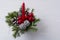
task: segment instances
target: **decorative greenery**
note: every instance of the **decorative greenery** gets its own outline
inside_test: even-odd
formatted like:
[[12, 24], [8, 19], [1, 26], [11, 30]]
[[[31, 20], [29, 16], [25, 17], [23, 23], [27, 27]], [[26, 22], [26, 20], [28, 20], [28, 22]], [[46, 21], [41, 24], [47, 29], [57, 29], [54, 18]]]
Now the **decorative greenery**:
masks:
[[29, 30], [36, 31], [37, 31], [37, 28], [35, 28], [36, 24], [36, 22], [39, 22], [40, 20], [35, 18], [35, 22], [34, 20], [25, 30], [21, 30], [18, 26], [19, 25], [12, 24], [14, 23], [10, 20], [13, 19], [15, 16], [16, 18], [18, 14], [19, 13], [15, 11], [7, 14], [9, 15], [7, 16], [6, 17], [6, 21], [11, 28], [12, 26], [12, 31], [14, 31], [13, 37], [14, 35], [15, 39], [18, 35], [19, 36], [25, 32]]

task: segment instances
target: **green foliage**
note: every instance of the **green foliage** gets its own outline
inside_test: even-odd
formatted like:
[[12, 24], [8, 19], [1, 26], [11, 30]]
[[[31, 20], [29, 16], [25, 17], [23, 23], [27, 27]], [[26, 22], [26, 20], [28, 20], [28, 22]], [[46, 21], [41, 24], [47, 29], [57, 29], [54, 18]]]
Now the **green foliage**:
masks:
[[17, 17], [18, 13], [19, 12], [13, 11], [15, 12], [8, 13], [8, 16], [6, 16], [6, 21], [11, 28], [12, 26], [12, 31], [14, 31], [13, 37], [14, 36], [16, 39], [16, 36], [19, 36], [19, 30], [20, 30], [17, 26], [16, 24], [15, 26], [11, 20], [12, 19], [15, 17]]
[[14, 30], [11, 30], [15, 32], [14, 33], [13, 35], [16, 39], [17, 36], [20, 36], [19, 31], [20, 31], [19, 27], [15, 27], [11, 28]]
[[8, 16], [6, 16], [6, 22], [7, 22], [9, 26], [14, 26], [11, 20], [12, 19], [15, 17], [17, 17], [18, 13], [19, 12], [13, 11], [15, 12], [8, 13]]
[[[18, 13], [19, 12], [13, 11], [15, 12], [8, 13], [8, 16], [6, 16], [6, 21], [8, 24], [8, 25], [12, 27], [12, 31], [14, 32], [13, 36], [16, 38], [18, 36], [19, 36], [25, 32], [29, 30], [32, 30], [33, 32], [37, 31], [37, 28], [35, 28], [37, 22], [41, 21], [40, 20], [35, 18], [35, 21], [30, 24], [25, 30], [21, 30], [18, 26], [19, 25], [14, 25], [12, 21], [11, 20], [12, 18], [17, 17]], [[33, 11], [33, 10], [32, 9], [32, 11]]]
[[35, 18], [35, 21], [31, 23], [29, 27], [28, 26], [28, 31], [29, 29], [33, 31], [33, 32], [38, 30], [38, 29], [34, 27], [38, 25], [36, 23], [40, 21], [40, 20]]
[[18, 13], [19, 12], [13, 11], [15, 12], [8, 13], [8, 17], [7, 15], [6, 18], [12, 18], [17, 17]]

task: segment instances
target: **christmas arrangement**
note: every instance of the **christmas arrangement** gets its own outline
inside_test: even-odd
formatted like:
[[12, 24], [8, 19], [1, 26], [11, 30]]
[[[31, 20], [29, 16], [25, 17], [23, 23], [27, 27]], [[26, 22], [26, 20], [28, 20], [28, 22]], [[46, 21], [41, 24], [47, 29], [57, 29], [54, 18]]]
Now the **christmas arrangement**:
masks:
[[40, 21], [40, 20], [35, 17], [33, 13], [34, 9], [32, 9], [30, 13], [28, 10], [30, 9], [26, 8], [28, 9], [25, 8], [25, 4], [24, 2], [18, 12], [16, 11], [15, 11], [8, 13], [8, 16], [6, 16], [6, 21], [11, 28], [12, 26], [12, 31], [15, 33], [13, 35], [15, 38], [26, 32], [30, 30], [33, 31], [37, 31], [37, 29], [38, 28], [34, 27], [38, 25], [36, 23]]

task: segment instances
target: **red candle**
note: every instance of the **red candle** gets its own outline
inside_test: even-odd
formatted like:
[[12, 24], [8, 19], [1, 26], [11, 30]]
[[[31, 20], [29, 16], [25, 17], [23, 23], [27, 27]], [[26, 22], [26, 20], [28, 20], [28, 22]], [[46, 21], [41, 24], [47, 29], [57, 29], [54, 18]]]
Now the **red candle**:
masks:
[[25, 16], [25, 3], [23, 3], [22, 6], [22, 16]]

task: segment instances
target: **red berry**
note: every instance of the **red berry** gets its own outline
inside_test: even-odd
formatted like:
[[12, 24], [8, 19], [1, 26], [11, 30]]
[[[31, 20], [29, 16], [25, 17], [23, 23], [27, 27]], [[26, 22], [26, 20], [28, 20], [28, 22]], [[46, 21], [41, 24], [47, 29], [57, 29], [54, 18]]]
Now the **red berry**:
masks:
[[17, 24], [20, 24], [24, 22], [21, 20], [16, 21], [19, 23]]
[[33, 22], [35, 19], [33, 17], [29, 17], [29, 19], [27, 19], [31, 22]]
[[32, 17], [34, 16], [33, 13], [29, 13], [29, 16]]

